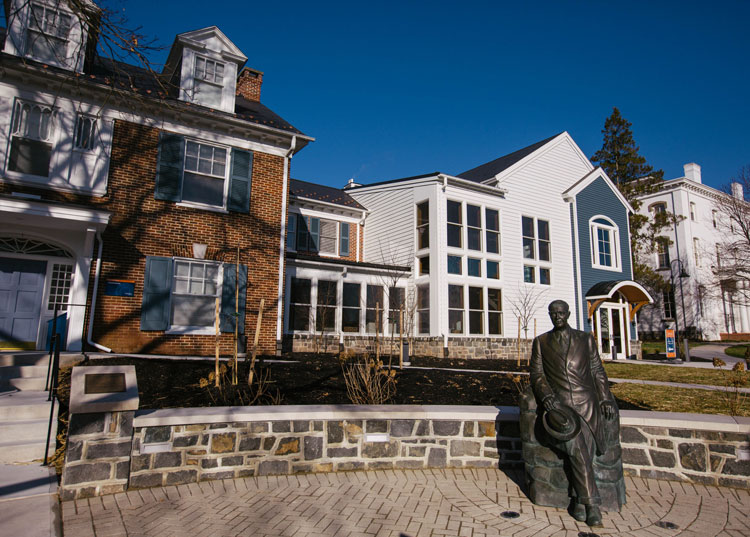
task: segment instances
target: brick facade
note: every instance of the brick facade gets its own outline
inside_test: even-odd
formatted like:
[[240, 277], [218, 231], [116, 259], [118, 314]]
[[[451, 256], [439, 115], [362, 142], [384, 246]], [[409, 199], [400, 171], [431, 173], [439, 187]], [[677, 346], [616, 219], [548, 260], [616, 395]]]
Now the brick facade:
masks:
[[[134, 297], [105, 296], [100, 285], [94, 327], [97, 342], [123, 353], [139, 353], [209, 355], [214, 353], [215, 337], [207, 335], [169, 335], [159, 331], [140, 331], [140, 316], [146, 256], [191, 256], [193, 243], [207, 244], [207, 258], [235, 263], [239, 244], [241, 263], [248, 266], [248, 288], [245, 320], [246, 336], [252, 341], [260, 299], [265, 298], [262, 326], [259, 341], [260, 353], [274, 353], [276, 346], [276, 303], [278, 274], [278, 250], [282, 204], [283, 158], [256, 152], [254, 158], [250, 214], [212, 212], [183, 206], [154, 198], [159, 130], [122, 121], [117, 121], [115, 126], [108, 194], [102, 202], [104, 208], [112, 212], [112, 221], [103, 234], [104, 249], [100, 283], [110, 279], [135, 280]], [[233, 335], [226, 333], [220, 336], [220, 352], [227, 355], [233, 351]]]

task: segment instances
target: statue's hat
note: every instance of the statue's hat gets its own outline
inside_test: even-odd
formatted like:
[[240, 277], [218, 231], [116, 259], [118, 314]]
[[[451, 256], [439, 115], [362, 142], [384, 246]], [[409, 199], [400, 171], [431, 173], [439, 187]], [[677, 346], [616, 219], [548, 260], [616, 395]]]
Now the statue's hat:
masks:
[[577, 413], [569, 407], [562, 405], [558, 405], [544, 413], [542, 419], [544, 427], [548, 434], [554, 438], [561, 441], [566, 441], [575, 437], [580, 431], [581, 426], [580, 419]]

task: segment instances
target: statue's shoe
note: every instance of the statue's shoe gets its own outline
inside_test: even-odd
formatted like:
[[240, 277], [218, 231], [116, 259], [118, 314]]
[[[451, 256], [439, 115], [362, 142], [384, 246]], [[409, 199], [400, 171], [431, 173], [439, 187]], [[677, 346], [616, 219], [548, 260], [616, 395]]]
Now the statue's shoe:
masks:
[[587, 525], [591, 527], [603, 527], [602, 516], [598, 506], [588, 505], [585, 508], [586, 516], [585, 520]]
[[572, 517], [581, 522], [586, 522], [587, 518], [586, 513], [586, 505], [575, 502], [569, 510], [569, 513]]

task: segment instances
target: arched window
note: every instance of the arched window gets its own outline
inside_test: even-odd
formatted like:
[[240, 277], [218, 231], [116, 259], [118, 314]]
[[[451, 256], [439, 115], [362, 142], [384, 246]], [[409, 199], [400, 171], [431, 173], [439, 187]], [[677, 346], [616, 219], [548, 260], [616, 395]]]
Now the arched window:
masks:
[[619, 241], [619, 228], [613, 221], [602, 215], [592, 217], [589, 223], [590, 229], [592, 260], [593, 267], [608, 270], [621, 270], [621, 257]]

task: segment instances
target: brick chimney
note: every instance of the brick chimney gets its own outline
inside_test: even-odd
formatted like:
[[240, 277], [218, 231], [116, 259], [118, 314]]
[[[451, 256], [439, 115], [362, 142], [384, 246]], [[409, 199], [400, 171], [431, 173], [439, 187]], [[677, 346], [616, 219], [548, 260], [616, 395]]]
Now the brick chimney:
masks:
[[702, 183], [701, 172], [701, 168], [699, 164], [693, 163], [688, 163], [683, 166], [684, 170], [685, 177], [688, 179], [698, 183]]
[[263, 78], [263, 73], [245, 66], [239, 75], [236, 86], [236, 93], [251, 101], [260, 102], [261, 89]]

